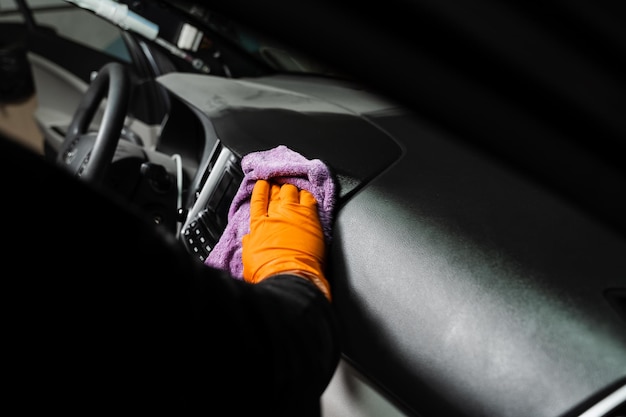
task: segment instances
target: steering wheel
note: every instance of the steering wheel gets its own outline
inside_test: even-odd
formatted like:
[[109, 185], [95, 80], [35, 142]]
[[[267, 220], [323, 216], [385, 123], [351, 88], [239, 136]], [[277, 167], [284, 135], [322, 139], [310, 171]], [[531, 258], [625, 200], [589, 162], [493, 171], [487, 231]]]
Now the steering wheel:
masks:
[[[100, 69], [88, 88], [75, 112], [57, 157], [57, 163], [67, 169], [73, 174], [88, 182], [96, 184], [101, 184], [105, 176], [106, 171], [114, 156], [124, 123], [129, 105], [131, 84], [129, 74], [125, 66], [116, 62], [112, 62], [105, 65]], [[97, 133], [87, 132], [96, 112], [106, 96], [106, 103], [101, 123]]]

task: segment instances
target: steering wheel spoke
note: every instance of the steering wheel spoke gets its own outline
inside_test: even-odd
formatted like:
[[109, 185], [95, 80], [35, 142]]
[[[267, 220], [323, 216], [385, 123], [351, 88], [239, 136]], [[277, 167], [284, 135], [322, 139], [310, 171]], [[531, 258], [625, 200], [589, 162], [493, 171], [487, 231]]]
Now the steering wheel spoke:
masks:
[[[57, 163], [67, 169], [73, 174], [86, 181], [98, 184], [102, 183], [107, 169], [113, 159], [117, 145], [119, 141], [128, 109], [130, 98], [130, 77], [126, 68], [121, 63], [111, 62], [102, 67], [84, 95], [74, 115], [57, 158]], [[106, 97], [106, 102], [100, 127], [96, 133], [88, 132], [91, 123], [102, 102]]]
[[89, 162], [90, 157], [96, 140], [96, 133], [88, 133], [79, 136], [72, 141], [66, 150], [62, 153], [63, 163], [66, 168], [73, 174], [79, 177], [83, 175], [85, 168]]

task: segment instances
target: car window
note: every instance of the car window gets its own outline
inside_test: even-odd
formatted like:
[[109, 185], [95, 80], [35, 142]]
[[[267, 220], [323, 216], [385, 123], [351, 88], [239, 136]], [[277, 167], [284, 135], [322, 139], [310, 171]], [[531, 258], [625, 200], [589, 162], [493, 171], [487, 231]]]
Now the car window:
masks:
[[240, 47], [242, 51], [261, 60], [276, 70], [282, 72], [316, 74], [330, 76], [339, 76], [338, 72], [324, 64], [291, 48], [275, 39], [262, 34], [250, 28], [233, 21], [207, 9], [205, 10], [195, 4], [190, 6], [184, 1], [169, 2], [181, 10], [194, 16], [201, 21], [214, 32]]
[[[62, 0], [28, 0], [26, 3], [31, 10], [35, 21], [39, 25], [54, 28], [58, 35], [97, 50], [114, 56], [127, 62], [131, 60], [130, 55], [123, 41], [118, 27], [86, 10], [75, 7]], [[0, 0], [0, 21], [10, 21], [23, 22], [24, 20], [14, 0]]]

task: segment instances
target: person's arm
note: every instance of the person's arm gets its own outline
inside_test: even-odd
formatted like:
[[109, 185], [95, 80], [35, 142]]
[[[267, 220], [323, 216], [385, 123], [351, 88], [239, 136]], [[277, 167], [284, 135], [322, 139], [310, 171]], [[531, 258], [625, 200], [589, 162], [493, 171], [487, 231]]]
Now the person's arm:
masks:
[[240, 392], [240, 400], [227, 407], [233, 414], [247, 408], [253, 414], [260, 415], [318, 417], [321, 396], [331, 380], [340, 358], [341, 348], [338, 323], [332, 305], [314, 283], [297, 275], [287, 274], [274, 275], [255, 284], [246, 283], [228, 276], [218, 277], [217, 270], [209, 269], [207, 279], [198, 282], [206, 284], [206, 288], [196, 287], [193, 291], [195, 309], [195, 330], [186, 333], [192, 340], [181, 344], [188, 350], [184, 360], [193, 360], [184, 366], [187, 380], [195, 382], [185, 386], [186, 398], [193, 403], [191, 409], [202, 410], [205, 402], [213, 404], [222, 403], [234, 392]]
[[190, 330], [181, 332], [187, 340], [180, 342], [187, 350], [184, 360], [185, 381], [195, 381], [185, 385], [183, 392], [192, 409], [201, 409], [210, 396], [214, 403], [224, 403], [232, 392], [239, 392], [242, 400], [231, 403], [229, 411], [236, 416], [242, 409], [251, 408], [257, 415], [319, 417], [320, 398], [331, 379], [338, 363], [341, 351], [338, 325], [330, 299], [330, 287], [323, 271], [326, 247], [317, 212], [317, 204], [312, 195], [291, 185], [281, 186], [258, 180], [251, 195], [250, 232], [242, 239], [244, 280], [233, 279], [224, 271], [206, 267], [198, 271], [207, 277], [195, 280], [191, 290], [193, 310]]
[[[279, 275], [252, 285], [193, 260], [182, 244], [172, 235], [138, 216], [138, 212], [108, 193], [84, 183], [11, 140], [4, 140], [0, 131], [0, 153], [7, 158], [0, 171], [7, 178], [19, 172], [15, 180], [7, 182], [5, 191], [21, 204], [20, 212], [28, 222], [7, 222], [1, 238], [11, 249], [4, 262], [5, 271], [19, 271], [1, 281], [7, 315], [4, 337], [11, 364], [4, 369], [6, 379], [12, 381], [7, 397], [13, 404], [36, 415], [55, 407], [76, 415], [95, 412], [185, 415], [215, 414], [218, 410], [230, 415], [306, 416], [329, 382], [340, 356], [337, 323], [330, 304], [316, 285], [298, 276]], [[67, 234], [69, 224], [84, 225], [93, 239], [73, 238], [60, 245], [53, 238]], [[31, 190], [54, 189], [54, 199], [46, 199]], [[33, 236], [43, 236], [42, 250], [24, 250], [33, 247]], [[10, 217], [13, 206], [5, 204], [0, 209]], [[40, 212], [45, 204], [45, 216]]]
[[295, 415], [319, 415], [315, 408], [319, 403], [321, 395], [331, 379], [340, 357], [340, 346], [336, 320], [331, 304], [331, 289], [323, 271], [326, 252], [324, 237], [317, 209], [317, 203], [313, 195], [290, 184], [280, 185], [261, 180], [256, 183], [251, 196], [250, 211], [250, 231], [242, 240], [243, 275], [246, 282], [256, 284], [249, 288], [245, 303], [254, 313], [258, 329], [262, 329], [252, 350], [273, 375], [261, 389], [268, 391], [276, 403], [286, 407], [279, 412]]

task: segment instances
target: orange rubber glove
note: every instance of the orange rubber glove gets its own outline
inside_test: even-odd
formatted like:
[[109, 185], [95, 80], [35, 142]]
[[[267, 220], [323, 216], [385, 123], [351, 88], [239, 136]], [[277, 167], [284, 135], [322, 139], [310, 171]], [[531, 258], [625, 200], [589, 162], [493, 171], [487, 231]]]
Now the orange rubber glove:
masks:
[[325, 253], [325, 242], [317, 210], [317, 203], [313, 195], [290, 184], [279, 185], [263, 180], [258, 180], [253, 188], [250, 205], [250, 233], [244, 236], [242, 242], [243, 280], [252, 283], [257, 283], [271, 276], [283, 273], [294, 274], [310, 280], [322, 291], [329, 301], [331, 300], [330, 288], [323, 272]]

